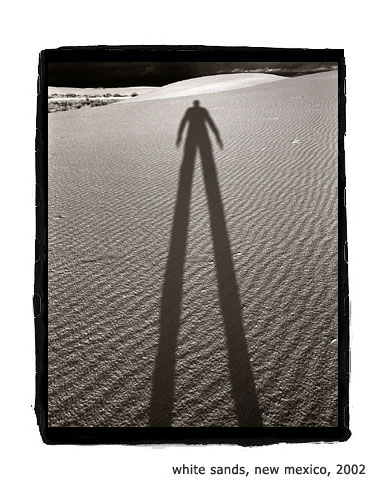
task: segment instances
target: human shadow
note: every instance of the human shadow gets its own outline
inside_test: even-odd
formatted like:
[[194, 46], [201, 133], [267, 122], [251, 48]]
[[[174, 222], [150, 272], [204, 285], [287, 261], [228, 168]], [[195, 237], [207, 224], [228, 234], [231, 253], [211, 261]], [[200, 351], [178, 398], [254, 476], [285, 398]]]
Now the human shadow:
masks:
[[187, 110], [180, 124], [176, 144], [180, 145], [184, 128], [188, 123], [188, 130], [184, 148], [184, 154], [181, 168], [168, 257], [163, 287], [160, 314], [160, 336], [157, 356], [155, 363], [150, 410], [150, 426], [167, 427], [171, 425], [174, 399], [176, 353], [179, 330], [182, 299], [184, 269], [189, 221], [191, 190], [197, 149], [199, 149], [208, 203], [220, 302], [224, 324], [228, 354], [228, 362], [238, 424], [243, 427], [255, 427], [262, 426], [262, 419], [259, 407], [244, 333], [239, 294], [233, 263], [229, 239], [211, 143], [206, 125], [211, 129], [221, 149], [223, 145], [217, 128], [206, 109], [200, 106], [198, 101], [194, 101], [194, 105]]

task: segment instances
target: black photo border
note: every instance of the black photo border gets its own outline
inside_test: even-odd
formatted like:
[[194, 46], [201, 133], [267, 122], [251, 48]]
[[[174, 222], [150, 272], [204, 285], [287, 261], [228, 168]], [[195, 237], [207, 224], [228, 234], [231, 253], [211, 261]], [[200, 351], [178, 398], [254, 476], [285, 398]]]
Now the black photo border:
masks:
[[[251, 446], [285, 442], [335, 442], [348, 440], [351, 434], [349, 427], [349, 316], [347, 234], [345, 190], [346, 185], [344, 139], [346, 128], [345, 114], [346, 100], [345, 87], [346, 73], [344, 53], [343, 49], [299, 49], [198, 46], [91, 46], [87, 47], [64, 47], [42, 51], [39, 56], [37, 98], [36, 143], [36, 239], [34, 302], [36, 363], [36, 390], [35, 411], [42, 440], [47, 444], [156, 444], [160, 443], [207, 444], [236, 444], [244, 446]], [[338, 65], [338, 358], [338, 427], [261, 427], [257, 428], [243, 427], [170, 427], [166, 428], [144, 427], [48, 427], [48, 420], [48, 63], [53, 62], [77, 62], [107, 61], [111, 62], [152, 61], [231, 61], [332, 62]]]

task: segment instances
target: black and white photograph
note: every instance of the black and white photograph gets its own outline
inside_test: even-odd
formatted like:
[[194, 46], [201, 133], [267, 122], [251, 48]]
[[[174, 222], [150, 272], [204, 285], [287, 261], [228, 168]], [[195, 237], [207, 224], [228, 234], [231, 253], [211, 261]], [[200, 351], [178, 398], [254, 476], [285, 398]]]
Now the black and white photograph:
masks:
[[260, 2], [184, 1], [110, 1], [5, 2], [2, 9], [2, 170], [1, 405], [1, 488], [41, 490], [184, 490], [281, 490], [372, 490], [389, 487], [387, 409], [390, 404], [388, 384], [390, 331], [387, 312], [389, 281], [389, 110], [388, 16], [385, 2], [351, 3], [332, 0], [317, 5], [308, 0]]
[[339, 426], [339, 224], [338, 220], [339, 134], [339, 72], [338, 61], [219, 61], [217, 52], [214, 61], [48, 62], [48, 427], [208, 427], [335, 428]]

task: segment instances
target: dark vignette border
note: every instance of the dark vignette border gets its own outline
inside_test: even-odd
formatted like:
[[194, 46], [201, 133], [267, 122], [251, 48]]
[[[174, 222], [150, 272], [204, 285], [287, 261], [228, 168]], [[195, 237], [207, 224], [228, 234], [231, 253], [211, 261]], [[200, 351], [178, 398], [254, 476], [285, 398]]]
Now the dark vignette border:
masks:
[[[345, 112], [346, 100], [345, 85], [346, 75], [344, 51], [331, 49], [301, 49], [189, 46], [92, 46], [88, 47], [63, 47], [58, 49], [41, 51], [39, 59], [37, 97], [36, 140], [36, 237], [34, 304], [36, 364], [36, 390], [35, 411], [41, 436], [45, 444], [149, 444], [153, 443], [216, 444], [236, 444], [244, 446], [262, 445], [283, 442], [327, 442], [346, 441], [351, 435], [349, 428], [349, 310], [346, 212], [345, 189], [346, 185], [344, 139], [346, 129]], [[137, 427], [66, 428], [58, 427], [48, 427], [48, 231], [48, 68], [48, 62], [103, 61], [216, 61], [284, 61], [333, 62], [338, 64], [338, 293], [338, 427], [305, 427], [299, 428], [285, 427], [235, 428], [202, 427], [198, 428], [173, 427], [169, 428]]]

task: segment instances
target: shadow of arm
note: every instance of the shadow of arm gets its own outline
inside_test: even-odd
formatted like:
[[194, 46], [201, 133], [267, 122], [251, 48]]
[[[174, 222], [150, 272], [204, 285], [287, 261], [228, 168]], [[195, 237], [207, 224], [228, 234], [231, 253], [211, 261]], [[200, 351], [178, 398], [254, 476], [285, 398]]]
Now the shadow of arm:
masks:
[[214, 134], [220, 148], [222, 149], [223, 147], [223, 143], [220, 137], [219, 131], [210, 115], [207, 112], [207, 115], [206, 120], [210, 128]]
[[176, 146], [179, 146], [181, 142], [182, 138], [183, 132], [188, 121], [188, 110], [183, 117], [181, 121], [179, 126], [178, 131], [176, 142]]

